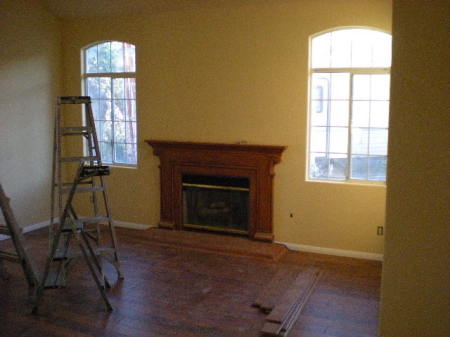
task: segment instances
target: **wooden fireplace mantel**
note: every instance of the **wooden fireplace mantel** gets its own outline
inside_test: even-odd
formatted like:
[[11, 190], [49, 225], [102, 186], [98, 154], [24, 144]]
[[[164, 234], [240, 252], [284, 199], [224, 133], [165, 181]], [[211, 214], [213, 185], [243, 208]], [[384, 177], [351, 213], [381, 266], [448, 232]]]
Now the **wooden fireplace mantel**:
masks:
[[155, 155], [160, 157], [161, 201], [161, 212], [160, 227], [182, 229], [182, 175], [187, 174], [212, 175], [219, 176], [245, 177], [249, 179], [250, 184], [249, 201], [250, 214], [249, 225], [249, 237], [257, 240], [272, 241], [273, 237], [272, 215], [273, 201], [273, 188], [274, 166], [281, 161], [281, 156], [286, 146], [242, 144], [230, 144], [150, 140], [145, 141], [153, 147]]

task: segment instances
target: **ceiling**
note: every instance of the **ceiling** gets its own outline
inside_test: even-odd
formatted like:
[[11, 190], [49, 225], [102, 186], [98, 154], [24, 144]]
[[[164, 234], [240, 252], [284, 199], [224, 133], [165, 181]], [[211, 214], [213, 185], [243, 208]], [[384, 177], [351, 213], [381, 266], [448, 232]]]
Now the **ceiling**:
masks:
[[39, 0], [56, 16], [63, 19], [88, 18], [113, 17], [116, 16], [138, 16], [169, 11], [199, 8], [212, 8], [230, 6], [243, 6], [257, 3], [262, 4], [278, 2], [282, 0]]

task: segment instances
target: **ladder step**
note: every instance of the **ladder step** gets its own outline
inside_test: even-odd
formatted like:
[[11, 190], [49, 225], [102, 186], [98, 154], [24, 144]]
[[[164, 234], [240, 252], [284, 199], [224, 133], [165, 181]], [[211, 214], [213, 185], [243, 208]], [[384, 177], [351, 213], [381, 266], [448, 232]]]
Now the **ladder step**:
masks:
[[[72, 219], [76, 226], [76, 231], [79, 231], [84, 229], [84, 225], [87, 224], [98, 223], [102, 222], [107, 221], [110, 219], [106, 216], [95, 216], [93, 217], [85, 217], [77, 219]], [[71, 232], [72, 230], [72, 224], [68, 221], [61, 229], [62, 232]]]
[[1, 225], [0, 226], [0, 234], [5, 235], [11, 236], [9, 235], [11, 235], [8, 227]]
[[57, 271], [50, 271], [46, 279], [44, 286], [44, 288], [58, 288], [65, 287], [66, 285], [65, 274], [63, 270], [61, 270], [58, 275]]
[[98, 247], [94, 249], [95, 255], [99, 256], [100, 255], [112, 254], [116, 252], [116, 249], [113, 247]]
[[62, 137], [63, 136], [82, 135], [89, 135], [94, 130], [90, 127], [83, 126], [79, 127], [64, 127], [60, 128]]
[[0, 252], [0, 259], [1, 259], [16, 263], [21, 263], [21, 259], [20, 258], [17, 254], [1, 251]]
[[82, 156], [80, 157], [64, 157], [60, 158], [59, 162], [74, 162], [91, 161], [98, 161], [100, 160], [99, 156]]
[[[62, 226], [61, 231], [63, 233], [72, 232], [72, 224], [70, 223], [66, 223]], [[79, 231], [82, 230], [84, 225], [83, 222], [82, 222], [78, 220], [72, 220], [75, 224], [75, 231]]]
[[77, 252], [68, 249], [66, 254], [64, 254], [64, 249], [63, 247], [59, 247], [55, 252], [53, 259], [54, 261], [58, 261], [63, 260], [70, 259], [74, 258], [78, 256]]
[[91, 100], [90, 96], [62, 96], [58, 97], [58, 103], [61, 104], [87, 104], [91, 102]]
[[[69, 249], [65, 255], [64, 253], [64, 249], [62, 248], [58, 248], [55, 253], [53, 259], [55, 261], [65, 260], [72, 259], [80, 257], [84, 256], [83, 255], [81, 251], [76, 251]], [[95, 255], [97, 256], [109, 254], [113, 254], [116, 250], [112, 247], [98, 247], [93, 249]]]
[[[82, 193], [100, 191], [104, 190], [104, 186], [94, 186], [92, 187], [77, 187], [75, 191], [77, 193]], [[65, 188], [61, 190], [61, 193], [64, 194], [70, 193], [71, 189], [72, 188]]]

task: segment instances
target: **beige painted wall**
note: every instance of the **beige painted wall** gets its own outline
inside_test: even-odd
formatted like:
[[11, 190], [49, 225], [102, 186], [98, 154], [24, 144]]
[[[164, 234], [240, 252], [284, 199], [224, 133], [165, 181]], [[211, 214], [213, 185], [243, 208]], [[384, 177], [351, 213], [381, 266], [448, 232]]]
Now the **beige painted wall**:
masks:
[[11, 205], [18, 221], [23, 226], [48, 220], [50, 187], [52, 135], [53, 133], [52, 120], [55, 98], [59, 91], [61, 70], [60, 69], [61, 51], [60, 26], [56, 19], [34, 1], [14, 0], [1, 0], [0, 5], [0, 132], [0, 181], [6, 193], [11, 199]]
[[388, 169], [387, 214], [385, 261], [383, 266], [380, 333], [382, 337], [450, 337], [450, 173], [450, 120], [449, 97], [450, 88], [449, 65], [450, 56], [449, 43], [449, 18], [450, 2], [443, 0], [430, 1], [422, 0], [411, 2], [395, 0], [393, 14], [393, 57], [391, 93], [392, 97], [390, 126], [392, 136], [389, 143], [390, 159]]
[[171, 11], [134, 18], [117, 18], [65, 21], [64, 26], [64, 95], [80, 95], [80, 48], [94, 42], [111, 39], [127, 41], [137, 45], [137, 86], [139, 133], [139, 169], [114, 169], [110, 182], [110, 191], [115, 219], [144, 224], [156, 224], [159, 219], [159, 183], [158, 160], [143, 139], [181, 140], [215, 142], [234, 142], [245, 140], [251, 143], [287, 145], [288, 149], [283, 156], [282, 163], [276, 167], [274, 221], [276, 240], [314, 246], [378, 253], [383, 252], [383, 238], [376, 236], [376, 225], [384, 225], [385, 187], [305, 182], [305, 152], [306, 146], [308, 39], [311, 34], [339, 26], [368, 26], [390, 31], [391, 21], [391, 0], [293, 0], [248, 2], [223, 2], [221, 8], [202, 8]]

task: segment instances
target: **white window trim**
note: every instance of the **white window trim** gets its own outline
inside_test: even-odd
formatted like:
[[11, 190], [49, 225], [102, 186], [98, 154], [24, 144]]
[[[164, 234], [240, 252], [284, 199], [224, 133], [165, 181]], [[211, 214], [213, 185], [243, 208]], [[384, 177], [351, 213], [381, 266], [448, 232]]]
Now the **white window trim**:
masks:
[[[108, 42], [123, 42], [121, 41], [106, 40], [90, 44], [82, 48], [81, 53], [81, 86], [83, 95], [87, 94], [86, 93], [86, 82], [88, 78], [100, 77], [115, 78], [134, 78], [136, 81], [136, 64], [135, 67], [135, 72], [118, 72], [96, 73], [86, 73], [86, 50], [96, 45]], [[126, 163], [121, 163], [117, 162], [107, 163], [109, 166], [123, 168], [137, 169], [139, 164], [139, 147], [138, 138], [139, 140], [138, 116], [137, 109], [138, 111], [137, 102], [136, 103], [136, 164]], [[83, 112], [82, 117], [83, 118], [82, 122], [85, 123], [85, 115]], [[113, 98], [113, 86], [111, 83], [111, 94]], [[114, 134], [114, 123], [112, 123], [112, 131]], [[84, 151], [87, 152], [86, 143], [84, 145]], [[137, 84], [136, 86], [136, 102], [137, 100]], [[114, 148], [114, 141], [112, 141], [113, 150]]]
[[[358, 67], [350, 68], [346, 67], [340, 68], [335, 67], [331, 68], [312, 68], [312, 42], [314, 38], [331, 32], [343, 29], [364, 29], [378, 31], [384, 33], [390, 34], [390, 33], [382, 30], [370, 27], [338, 27], [323, 31], [310, 36], [309, 43], [308, 76], [308, 88], [307, 111], [306, 154], [306, 159], [305, 182], [312, 182], [338, 184], [359, 185], [370, 186], [377, 186], [386, 187], [387, 177], [385, 181], [375, 180], [353, 179], [350, 177], [351, 167], [351, 160], [348, 160], [348, 164], [346, 170], [345, 179], [321, 178], [310, 178], [310, 145], [311, 123], [311, 118], [312, 76], [316, 73], [350, 73], [349, 110], [348, 134], [347, 155], [351, 156], [351, 131], [352, 111], [353, 77], [356, 74], [389, 74], [390, 76], [391, 67]], [[386, 158], [389, 158], [388, 153]]]

